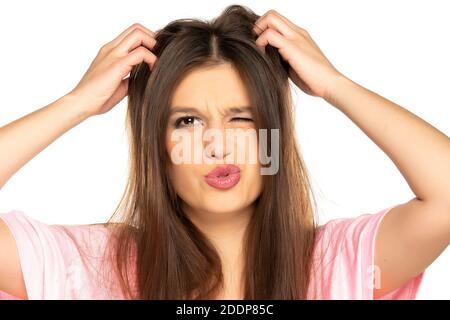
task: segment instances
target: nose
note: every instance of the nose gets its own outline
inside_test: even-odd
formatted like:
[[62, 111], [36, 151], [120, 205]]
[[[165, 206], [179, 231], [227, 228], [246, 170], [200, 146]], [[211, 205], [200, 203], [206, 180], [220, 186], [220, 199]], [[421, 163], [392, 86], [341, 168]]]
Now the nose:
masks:
[[220, 130], [216, 128], [214, 129], [207, 129], [207, 131], [210, 130], [205, 136], [208, 137], [204, 142], [204, 150], [206, 157], [215, 160], [224, 160], [231, 152], [232, 146], [230, 145], [231, 143], [226, 144], [226, 135], [224, 129]]

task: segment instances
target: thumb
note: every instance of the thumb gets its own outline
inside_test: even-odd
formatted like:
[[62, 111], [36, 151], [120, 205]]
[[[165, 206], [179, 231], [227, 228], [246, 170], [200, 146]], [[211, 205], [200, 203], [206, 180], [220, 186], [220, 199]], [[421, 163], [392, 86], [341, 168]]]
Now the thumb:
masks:
[[111, 109], [123, 99], [127, 94], [128, 93], [129, 77], [128, 77], [124, 79], [123, 79], [116, 90], [113, 94], [105, 103], [103, 108], [105, 112], [110, 110]]

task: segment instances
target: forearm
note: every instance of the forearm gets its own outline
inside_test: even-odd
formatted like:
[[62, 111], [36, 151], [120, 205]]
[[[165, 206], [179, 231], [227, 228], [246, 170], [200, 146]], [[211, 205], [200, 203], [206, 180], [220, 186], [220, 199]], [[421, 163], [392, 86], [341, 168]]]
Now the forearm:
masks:
[[450, 205], [450, 138], [417, 116], [398, 105], [359, 85], [343, 75], [335, 81], [332, 89], [324, 99], [346, 115], [376, 144], [387, 154], [397, 167], [418, 199], [423, 200], [435, 201]]
[[0, 128], [0, 189], [10, 179], [12, 175], [55, 140], [67, 131], [86, 119], [88, 116], [80, 104], [81, 101], [69, 95], [65, 95], [52, 103], [10, 123]]

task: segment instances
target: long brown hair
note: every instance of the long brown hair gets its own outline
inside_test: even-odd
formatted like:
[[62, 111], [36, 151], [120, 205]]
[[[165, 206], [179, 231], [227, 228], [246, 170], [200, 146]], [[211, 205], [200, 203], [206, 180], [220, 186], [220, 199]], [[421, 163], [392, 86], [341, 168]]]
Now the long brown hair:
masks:
[[[263, 175], [263, 189], [255, 204], [255, 210], [248, 226], [244, 243], [245, 265], [244, 270], [245, 292], [244, 299], [306, 299], [310, 276], [316, 231], [315, 202], [306, 168], [300, 154], [295, 135], [293, 108], [289, 87], [287, 63], [282, 59], [277, 49], [268, 45], [263, 53], [255, 44], [256, 36], [251, 30], [259, 16], [246, 7], [238, 5], [230, 5], [216, 18], [211, 21], [192, 19], [175, 20], [156, 32], [156, 45], [151, 51], [159, 58], [151, 71], [145, 62], [135, 66], [130, 75], [126, 124], [130, 148], [129, 177], [122, 199], [106, 225], [114, 227], [116, 241], [109, 242], [115, 252], [115, 269], [123, 294], [130, 299], [213, 299], [223, 284], [221, 261], [215, 248], [207, 238], [187, 217], [181, 209], [181, 200], [171, 185], [168, 174], [169, 157], [165, 145], [165, 138], [169, 107], [174, 88], [189, 70], [230, 62], [236, 69], [246, 85], [254, 108], [257, 128], [279, 129], [279, 169], [276, 175]], [[136, 260], [129, 258], [132, 251]]]

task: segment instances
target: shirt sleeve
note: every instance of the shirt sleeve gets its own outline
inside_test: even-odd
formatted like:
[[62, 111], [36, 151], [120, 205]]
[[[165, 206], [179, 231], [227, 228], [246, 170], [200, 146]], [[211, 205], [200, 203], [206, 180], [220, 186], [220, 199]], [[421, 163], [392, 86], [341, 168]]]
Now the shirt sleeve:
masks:
[[[356, 299], [374, 300], [373, 288], [380, 285], [380, 270], [375, 264], [375, 241], [379, 226], [385, 215], [393, 208], [398, 205], [393, 205], [374, 214], [363, 214], [355, 218], [336, 219], [334, 233], [338, 238], [338, 263], [336, 264], [346, 279], [350, 296]], [[400, 287], [378, 298], [381, 300], [411, 300], [416, 299], [417, 294], [423, 279], [425, 271], [424, 271], [408, 281]]]
[[[30, 300], [53, 299], [59, 299], [64, 296], [65, 280], [66, 267], [69, 263], [70, 256], [73, 249], [68, 238], [64, 236], [57, 225], [49, 225], [36, 220], [22, 212], [17, 210], [12, 211], [0, 214], [0, 218], [4, 220], [12, 234], [15, 240], [17, 247], [22, 271], [29, 301]], [[0, 293], [0, 298], [5, 299], [13, 299], [5, 293]]]

